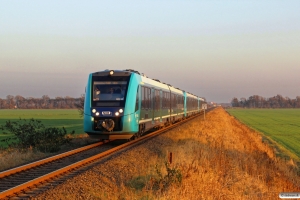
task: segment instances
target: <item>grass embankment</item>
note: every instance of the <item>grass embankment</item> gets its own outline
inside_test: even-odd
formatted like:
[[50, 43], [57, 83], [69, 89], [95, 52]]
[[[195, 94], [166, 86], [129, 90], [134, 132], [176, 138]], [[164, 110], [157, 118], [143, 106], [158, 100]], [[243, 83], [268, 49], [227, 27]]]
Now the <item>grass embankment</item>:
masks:
[[[250, 129], [225, 112], [222, 108], [217, 108], [207, 114], [205, 122], [201, 116], [190, 122], [151, 140], [126, 152], [75, 177], [37, 197], [39, 199], [141, 199], [258, 199], [278, 199], [279, 192], [291, 192], [300, 191], [300, 178], [293, 163], [285, 162], [275, 157], [273, 149], [263, 142], [260, 134]], [[178, 183], [166, 178], [167, 169], [174, 170], [175, 175], [181, 175], [182, 181]], [[164, 164], [170, 151], [173, 155], [173, 162], [168, 169]]]
[[264, 134], [263, 136], [274, 149], [275, 147], [277, 155], [284, 158], [291, 158], [300, 163], [300, 109], [228, 109], [227, 111], [238, 119], [245, 124], [254, 129]]
[[[47, 127], [55, 127], [60, 128], [65, 127], [68, 133], [72, 132], [74, 130], [76, 134], [80, 134], [84, 133], [83, 128], [83, 120], [80, 116], [78, 110], [74, 109], [4, 109], [0, 109], [0, 125], [4, 125], [6, 121], [10, 120], [13, 121], [21, 119], [29, 119], [33, 118], [37, 120], [40, 120], [42, 124], [43, 124]], [[9, 134], [3, 134], [3, 130], [0, 130], [0, 142], [0, 147], [5, 147], [8, 145], [4, 142], [1, 142], [4, 138], [14, 136]]]

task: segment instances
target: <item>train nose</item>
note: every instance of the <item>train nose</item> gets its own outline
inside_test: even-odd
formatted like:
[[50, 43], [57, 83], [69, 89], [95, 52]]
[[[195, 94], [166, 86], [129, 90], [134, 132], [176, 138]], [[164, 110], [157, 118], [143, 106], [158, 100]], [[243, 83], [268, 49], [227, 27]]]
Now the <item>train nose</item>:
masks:
[[103, 129], [103, 128], [110, 132], [111, 131], [114, 129], [115, 125], [115, 124], [114, 120], [110, 119], [106, 119], [104, 120], [99, 120], [97, 123], [97, 127]]

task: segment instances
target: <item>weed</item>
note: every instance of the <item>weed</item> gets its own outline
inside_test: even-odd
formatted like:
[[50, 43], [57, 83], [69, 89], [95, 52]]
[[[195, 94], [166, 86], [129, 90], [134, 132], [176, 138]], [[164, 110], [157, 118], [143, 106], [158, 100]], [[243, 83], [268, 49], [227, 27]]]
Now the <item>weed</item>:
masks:
[[142, 176], [138, 176], [134, 178], [127, 182], [125, 185], [128, 187], [134, 188], [136, 190], [141, 190], [145, 188], [146, 184], [150, 179], [150, 177]]
[[164, 165], [166, 170], [167, 174], [163, 175], [163, 173], [158, 167], [158, 165], [155, 165], [156, 176], [152, 177], [150, 180], [149, 185], [152, 189], [161, 191], [165, 190], [170, 186], [175, 185], [179, 185], [182, 181], [182, 174], [181, 170], [180, 170], [175, 167], [172, 168], [169, 163], [170, 162], [165, 161]]
[[[0, 126], [0, 129], [8, 131], [15, 136], [15, 142], [10, 143], [10, 145], [21, 149], [33, 148], [37, 148], [39, 150], [43, 152], [55, 152], [59, 150], [61, 145], [71, 142], [71, 137], [66, 137], [67, 133], [66, 129], [64, 127], [61, 129], [53, 127], [47, 128], [38, 120], [33, 119], [28, 120], [19, 118], [19, 121], [9, 121], [11, 120], [6, 121], [5, 125]], [[7, 142], [14, 138], [9, 138]], [[73, 130], [71, 134], [75, 134]]]

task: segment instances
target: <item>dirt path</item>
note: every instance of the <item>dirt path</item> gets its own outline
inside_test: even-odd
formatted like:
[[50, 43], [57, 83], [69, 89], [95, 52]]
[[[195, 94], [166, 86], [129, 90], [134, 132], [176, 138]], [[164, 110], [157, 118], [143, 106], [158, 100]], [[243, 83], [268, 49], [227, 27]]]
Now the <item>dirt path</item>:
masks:
[[[297, 174], [297, 168], [276, 158], [272, 149], [262, 142], [259, 134], [252, 131], [229, 115], [221, 108], [217, 108], [206, 115], [206, 121], [199, 117], [188, 123], [122, 154], [81, 174], [76, 176], [36, 197], [36, 199], [263, 199], [278, 199], [279, 192], [300, 192], [300, 178]], [[168, 168], [164, 164], [171, 151], [173, 156], [173, 162]], [[170, 175], [173, 179], [167, 177], [167, 168], [175, 173]], [[180, 176], [181, 183], [175, 182]]]

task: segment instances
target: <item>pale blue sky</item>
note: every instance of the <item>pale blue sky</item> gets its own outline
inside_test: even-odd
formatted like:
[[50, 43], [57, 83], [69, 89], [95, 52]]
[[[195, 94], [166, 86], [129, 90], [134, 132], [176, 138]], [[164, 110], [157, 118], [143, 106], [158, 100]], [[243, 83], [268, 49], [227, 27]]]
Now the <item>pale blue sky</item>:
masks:
[[106, 69], [124, 69], [131, 68], [144, 73], [151, 78], [155, 78], [216, 102], [230, 102], [233, 97], [248, 97], [255, 94], [268, 97], [279, 94], [293, 98], [300, 95], [300, 1], [258, 1], [240, 1], [236, 0], [228, 1], [154, 1], [52, 1], [0, 1], [0, 98], [4, 98], [8, 95], [21, 95], [25, 97], [40, 97], [46, 94], [53, 98], [57, 96], [67, 96], [78, 97], [83, 94], [87, 79], [89, 73]]

